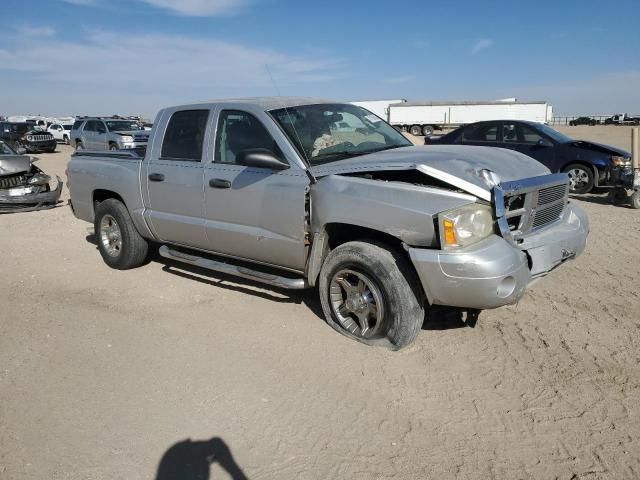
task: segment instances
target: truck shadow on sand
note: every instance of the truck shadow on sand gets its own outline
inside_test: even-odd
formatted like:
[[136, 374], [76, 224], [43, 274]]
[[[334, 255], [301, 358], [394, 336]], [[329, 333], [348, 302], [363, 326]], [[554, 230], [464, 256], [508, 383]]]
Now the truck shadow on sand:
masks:
[[[303, 304], [317, 317], [324, 320], [324, 315], [320, 301], [317, 287], [301, 290], [288, 290], [218, 272], [171, 260], [159, 255], [157, 249], [152, 247], [146, 263], [158, 263], [163, 265], [162, 270], [167, 273], [215, 287], [250, 295], [279, 303]], [[474, 328], [479, 317], [481, 311], [477, 310], [440, 306], [432, 306], [427, 309], [422, 328], [424, 330], [443, 330], [463, 328]], [[87, 242], [97, 246], [97, 238], [93, 233], [86, 236]]]
[[155, 480], [214, 480], [210, 473], [212, 465], [217, 464], [234, 480], [244, 480], [248, 478], [236, 462], [227, 444], [218, 436], [204, 441], [194, 441], [190, 439], [186, 439], [171, 446], [163, 455], [159, 463]]

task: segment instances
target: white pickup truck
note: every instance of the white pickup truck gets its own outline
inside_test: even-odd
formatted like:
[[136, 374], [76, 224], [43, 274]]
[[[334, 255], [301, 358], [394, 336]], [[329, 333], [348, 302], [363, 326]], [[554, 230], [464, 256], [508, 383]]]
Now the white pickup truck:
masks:
[[113, 268], [126, 269], [143, 265], [151, 243], [161, 243], [160, 254], [168, 259], [284, 288], [297, 289], [317, 287], [327, 322], [338, 331], [361, 342], [399, 348], [412, 343], [422, 325], [427, 307], [436, 304], [472, 309], [494, 308], [514, 303], [523, 296], [529, 283], [583, 252], [588, 232], [586, 213], [568, 201], [569, 180], [566, 174], [551, 174], [545, 166], [518, 152], [495, 148], [455, 146], [413, 146], [404, 136], [371, 112], [353, 105], [297, 97], [217, 101], [166, 108], [158, 114], [144, 158], [131, 151], [104, 152], [76, 151], [67, 168], [72, 210], [77, 218], [94, 223], [98, 247], [104, 261]]

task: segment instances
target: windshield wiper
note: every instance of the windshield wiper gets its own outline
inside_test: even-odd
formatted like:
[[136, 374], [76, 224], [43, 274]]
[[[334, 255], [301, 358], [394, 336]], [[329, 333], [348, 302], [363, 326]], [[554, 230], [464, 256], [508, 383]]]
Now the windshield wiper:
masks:
[[371, 154], [383, 151], [403, 147], [410, 145], [394, 145], [392, 146], [386, 146], [378, 149], [370, 150], [362, 150], [360, 151], [356, 150], [344, 151], [340, 151], [330, 152], [325, 154], [321, 154], [315, 157], [314, 160], [322, 160], [336, 156], [343, 156], [346, 158], [350, 158], [364, 155]]

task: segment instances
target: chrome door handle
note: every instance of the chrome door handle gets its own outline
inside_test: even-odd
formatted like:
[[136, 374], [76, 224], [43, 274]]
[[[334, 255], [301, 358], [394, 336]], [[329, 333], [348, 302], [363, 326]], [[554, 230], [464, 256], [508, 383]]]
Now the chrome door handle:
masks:
[[209, 186], [213, 188], [223, 189], [227, 189], [231, 187], [231, 182], [227, 180], [215, 178], [209, 180]]

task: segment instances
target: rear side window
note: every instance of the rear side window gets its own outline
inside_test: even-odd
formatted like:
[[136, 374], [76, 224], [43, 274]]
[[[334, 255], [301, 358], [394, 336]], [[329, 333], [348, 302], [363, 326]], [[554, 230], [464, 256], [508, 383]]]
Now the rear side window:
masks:
[[88, 120], [90, 121], [87, 121], [83, 129], [83, 131], [96, 131], [96, 122], [92, 120]]
[[163, 159], [199, 162], [202, 158], [203, 150], [203, 143], [209, 110], [187, 110], [175, 112], [170, 119], [165, 134], [162, 146], [161, 155]]
[[497, 142], [497, 136], [498, 126], [494, 124], [492, 125], [480, 125], [472, 126], [464, 130], [462, 138], [463, 141], [474, 142]]
[[74, 130], [78, 130], [82, 124], [84, 122], [81, 120], [77, 121], [75, 121], [72, 128]]

